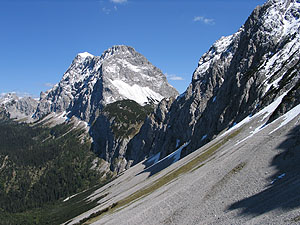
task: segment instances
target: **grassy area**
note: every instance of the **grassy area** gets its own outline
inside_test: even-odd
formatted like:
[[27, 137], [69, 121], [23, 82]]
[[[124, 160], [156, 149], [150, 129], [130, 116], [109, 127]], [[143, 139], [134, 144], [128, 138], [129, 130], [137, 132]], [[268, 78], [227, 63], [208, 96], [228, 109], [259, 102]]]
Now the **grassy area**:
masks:
[[239, 164], [234, 168], [230, 171], [230, 174], [235, 174], [239, 172], [245, 167], [246, 163], [247, 162], [243, 162]]

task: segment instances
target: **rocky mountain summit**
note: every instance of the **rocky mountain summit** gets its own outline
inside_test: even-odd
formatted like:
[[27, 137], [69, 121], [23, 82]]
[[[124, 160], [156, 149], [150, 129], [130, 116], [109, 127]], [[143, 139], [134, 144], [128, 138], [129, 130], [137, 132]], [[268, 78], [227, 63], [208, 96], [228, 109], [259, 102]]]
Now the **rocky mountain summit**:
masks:
[[157, 103], [164, 98], [178, 95], [178, 92], [167, 82], [166, 78], [159, 69], [152, 65], [144, 56], [137, 52], [131, 47], [122, 45], [114, 46], [106, 51], [100, 56], [94, 56], [86, 52], [77, 55], [59, 83], [54, 86], [51, 90], [41, 94], [41, 98], [35, 114], [35, 118], [39, 118], [51, 112], [67, 112], [68, 117], [75, 116], [82, 120], [90, 123], [95, 120], [105, 105], [121, 100], [127, 99], [133, 100], [141, 105], [153, 103]]
[[26, 119], [26, 120], [32, 116], [35, 111], [38, 104], [38, 101], [30, 97], [18, 97], [16, 93], [7, 93], [0, 97], [0, 107], [1, 107], [0, 111], [4, 111], [9, 114], [9, 117], [13, 119]]
[[300, 37], [299, 33], [300, 2], [295, 0], [270, 0], [262, 6], [257, 7], [237, 33], [227, 37], [223, 37], [214, 43], [212, 47], [200, 59], [192, 78], [192, 82], [184, 93], [175, 100], [164, 101], [160, 103], [155, 112], [147, 119], [140, 132], [131, 142], [129, 151], [133, 153], [131, 157], [135, 162], [139, 162], [144, 157], [161, 152], [160, 157], [164, 157], [188, 142], [189, 144], [182, 152], [182, 157], [198, 148], [213, 139], [216, 135], [234, 125], [246, 117], [255, 113], [271, 103], [280, 96], [284, 96], [280, 105], [271, 118], [275, 118], [299, 104], [299, 75]]

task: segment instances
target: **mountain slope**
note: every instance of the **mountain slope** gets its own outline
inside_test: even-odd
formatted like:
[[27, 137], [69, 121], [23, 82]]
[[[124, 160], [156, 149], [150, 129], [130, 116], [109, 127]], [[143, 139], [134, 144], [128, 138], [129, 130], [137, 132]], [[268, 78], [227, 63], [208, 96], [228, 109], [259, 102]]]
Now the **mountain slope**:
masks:
[[159, 161], [159, 154], [134, 166], [126, 171], [119, 177], [105, 186], [93, 192], [86, 200], [87, 202], [101, 196], [105, 195], [94, 208], [70, 220], [64, 224], [143, 224], [147, 225], [162, 224], [291, 224], [299, 222], [299, 216], [300, 203], [299, 199], [300, 181], [299, 171], [300, 149], [299, 135], [300, 117], [300, 109], [299, 105], [272, 122], [268, 124], [268, 118], [280, 103], [282, 95], [279, 99], [252, 116], [245, 119], [207, 144], [180, 160], [176, 159], [176, 155], [172, 154]]
[[257, 7], [237, 33], [227, 37], [223, 37], [215, 43], [201, 58], [192, 78], [192, 82], [184, 93], [165, 109], [161, 110], [159, 105], [156, 113], [150, 117], [141, 129], [140, 133], [133, 139], [130, 148], [131, 152], [143, 152], [138, 159], [134, 154], [132, 159], [138, 162], [147, 156], [161, 152], [161, 158], [172, 152], [185, 143], [191, 142], [182, 152], [183, 157], [211, 140], [219, 133], [269, 104], [285, 92], [287, 96], [281, 106], [281, 111], [278, 115], [282, 114], [299, 103], [299, 53], [299, 45], [300, 41], [299, 30], [299, 13], [300, 3], [296, 1], [270, 0], [262, 6]]

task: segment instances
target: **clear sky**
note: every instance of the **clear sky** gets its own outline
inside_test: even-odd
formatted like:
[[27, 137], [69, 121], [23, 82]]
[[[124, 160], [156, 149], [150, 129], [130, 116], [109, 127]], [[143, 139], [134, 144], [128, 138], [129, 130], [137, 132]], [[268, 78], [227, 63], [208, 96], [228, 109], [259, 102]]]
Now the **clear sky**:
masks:
[[152, 63], [168, 75], [169, 82], [181, 93], [186, 89], [191, 80], [193, 73], [202, 54], [206, 52], [214, 42], [221, 37], [235, 33], [246, 20], [256, 6], [263, 4], [266, 0], [0, 0], [0, 93], [10, 92], [14, 91], [21, 94], [27, 93], [38, 98], [40, 91], [46, 90], [59, 81], [73, 60], [77, 53], [87, 51], [94, 55], [100, 55], [105, 50], [114, 45], [121, 44], [132, 46]]

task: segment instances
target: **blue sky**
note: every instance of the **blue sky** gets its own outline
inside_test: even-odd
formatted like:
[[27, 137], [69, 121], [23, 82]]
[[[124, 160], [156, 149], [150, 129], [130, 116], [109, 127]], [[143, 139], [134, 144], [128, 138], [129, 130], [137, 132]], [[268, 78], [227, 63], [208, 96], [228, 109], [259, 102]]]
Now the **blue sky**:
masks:
[[25, 93], [37, 97], [41, 91], [45, 91], [60, 80], [77, 53], [87, 51], [94, 55], [100, 55], [106, 49], [118, 44], [125, 44], [133, 47], [168, 76], [169, 82], [180, 92], [184, 92], [191, 80], [192, 75], [202, 54], [206, 52], [214, 42], [222, 36], [229, 35], [237, 31], [257, 5], [263, 4], [266, 0], [114, 0], [0, 0], [0, 93], [10, 92]]

